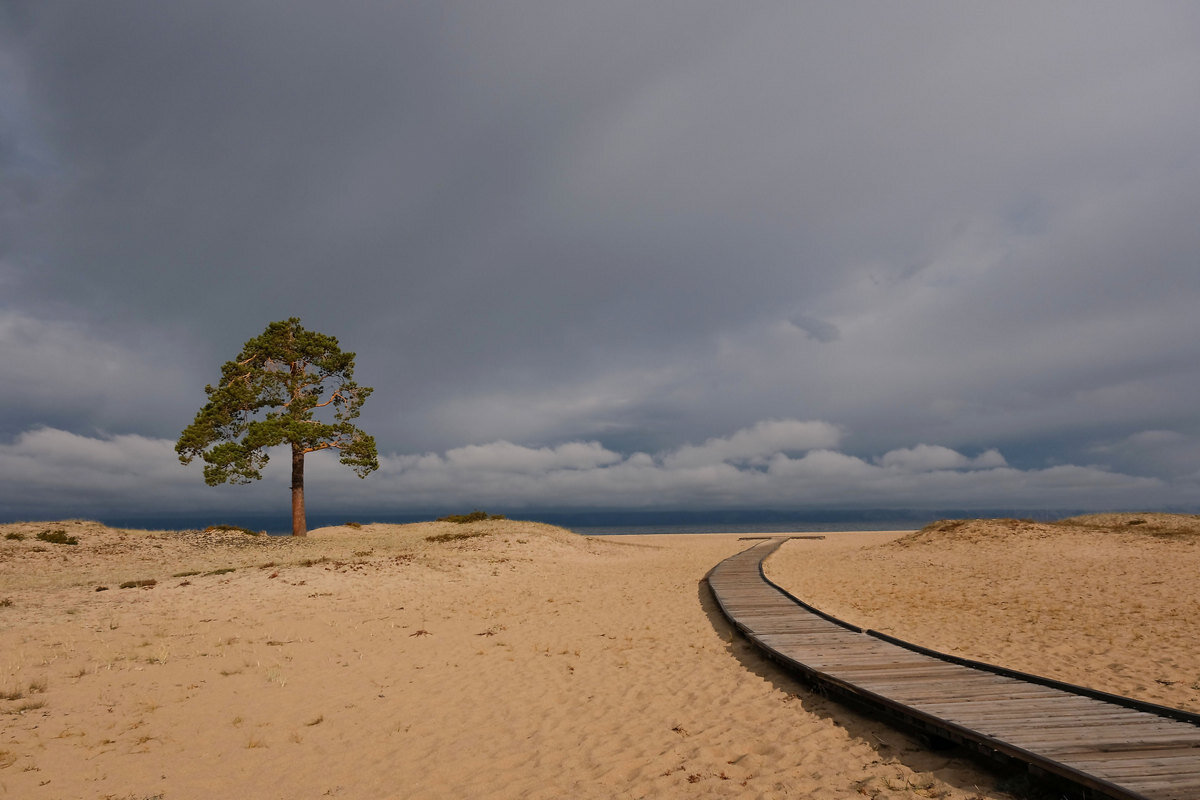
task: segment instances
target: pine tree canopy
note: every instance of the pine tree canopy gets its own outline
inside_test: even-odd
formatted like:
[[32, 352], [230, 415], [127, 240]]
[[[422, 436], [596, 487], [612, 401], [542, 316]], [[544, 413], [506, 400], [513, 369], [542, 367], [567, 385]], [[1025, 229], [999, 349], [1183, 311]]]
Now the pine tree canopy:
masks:
[[307, 330], [294, 318], [269, 324], [264, 333], [246, 342], [237, 358], [222, 365], [220, 384], [205, 386], [208, 401], [181, 435], [175, 447], [181, 462], [187, 464], [199, 455], [205, 463], [204, 475], [207, 485], [226, 483], [244, 484], [261, 478], [261, 470], [268, 462], [267, 448], [290, 444], [294, 457], [332, 448], [340, 450], [340, 461], [364, 477], [379, 466], [374, 438], [357, 428], [353, 422], [372, 389], [353, 382], [355, 353], [340, 351], [337, 338]]

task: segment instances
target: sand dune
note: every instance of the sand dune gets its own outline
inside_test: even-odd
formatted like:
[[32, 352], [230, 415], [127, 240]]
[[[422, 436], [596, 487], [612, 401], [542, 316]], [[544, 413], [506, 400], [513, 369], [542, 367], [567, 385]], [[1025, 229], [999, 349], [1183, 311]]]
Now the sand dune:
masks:
[[[815, 695], [759, 657], [722, 622], [700, 580], [715, 563], [747, 545], [731, 535], [586, 538], [539, 524], [495, 521], [461, 526], [448, 523], [320, 529], [304, 540], [220, 534], [117, 531], [82, 522], [0, 525], [0, 796], [19, 798], [398, 798], [723, 797], [756, 798], [1002, 798], [1001, 776], [953, 754], [931, 752], [901, 733]], [[824, 593], [812, 580], [813, 567], [866, 561], [871, 582], [889, 561], [951, 575], [926, 545], [890, 534], [835, 535], [822, 542], [793, 542], [776, 555], [787, 581]], [[876, 602], [860, 565], [858, 587], [841, 587], [864, 604], [893, 604], [906, 589], [884, 583]], [[79, 540], [74, 546], [37, 540], [36, 533], [59, 530]], [[963, 558], [977, 558], [975, 544], [950, 547]], [[154, 580], [154, 585], [121, 589], [121, 583]], [[1121, 662], [1137, 665], [1136, 646]]]

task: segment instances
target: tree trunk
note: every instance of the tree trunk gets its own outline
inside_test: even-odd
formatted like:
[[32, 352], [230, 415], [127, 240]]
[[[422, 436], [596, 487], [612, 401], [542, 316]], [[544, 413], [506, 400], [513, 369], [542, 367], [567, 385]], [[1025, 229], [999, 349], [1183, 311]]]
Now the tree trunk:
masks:
[[303, 448], [297, 444], [292, 444], [292, 480], [291, 489], [292, 511], [292, 536], [304, 537], [307, 533], [304, 499], [304, 460], [305, 454]]

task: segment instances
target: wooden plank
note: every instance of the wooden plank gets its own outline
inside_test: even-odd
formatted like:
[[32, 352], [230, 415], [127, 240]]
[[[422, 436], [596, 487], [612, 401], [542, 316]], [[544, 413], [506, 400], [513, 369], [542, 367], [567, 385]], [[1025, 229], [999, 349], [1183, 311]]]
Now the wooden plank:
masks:
[[1073, 762], [1093, 762], [1099, 764], [1117, 763], [1122, 764], [1135, 762], [1140, 763], [1155, 763], [1159, 761], [1190, 761], [1200, 756], [1200, 752], [1194, 747], [1188, 747], [1182, 748], [1165, 746], [1163, 747], [1150, 747], [1140, 750], [1117, 753], [1107, 752], [1093, 752], [1073, 754], [1071, 758]]
[[[940, 687], [899, 686], [908, 690], [913, 701], [928, 704], [937, 703], [952, 706], [964, 703], [995, 700], [1030, 701], [1055, 697], [1054, 690], [1032, 684], [1023, 684], [1010, 681], [996, 680], [994, 676], [981, 675], [975, 680], [959, 679]], [[958, 690], [964, 691], [962, 697], [957, 694]]]
[[1165, 732], [1135, 733], [1124, 734], [1117, 732], [1110, 733], [1094, 732], [1094, 736], [1074, 735], [1059, 731], [1037, 731], [1024, 734], [1009, 732], [1002, 734], [988, 734], [996, 738], [1032, 752], [1042, 753], [1048, 756], [1055, 755], [1064, 763], [1070, 760], [1069, 755], [1060, 748], [1080, 747], [1089, 752], [1120, 752], [1155, 743], [1167, 746], [1181, 746], [1189, 743]]
[[866, 653], [880, 650], [879, 642], [870, 639], [863, 634], [852, 632], [839, 627], [827, 630], [808, 631], [800, 630], [756, 631], [758, 637], [765, 640], [769, 639], [780, 646], [797, 645], [802, 646], [809, 645], [831, 650], [840, 649], [852, 653]]
[[1031, 718], [1020, 712], [998, 712], [972, 713], [968, 707], [963, 713], [947, 717], [956, 721], [970, 720], [975, 723], [988, 725], [990, 731], [1010, 727], [1017, 730], [1049, 729], [1088, 726], [1087, 727], [1137, 724], [1141, 721], [1137, 718], [1099, 710], [1090, 713], [1080, 712], [1069, 712], [1041, 718]]
[[1096, 739], [1085, 737], [1074, 740], [1068, 740], [1062, 737], [1042, 742], [1033, 741], [1026, 744], [1039, 745], [1047, 754], [1064, 757], [1077, 753], [1120, 753], [1143, 750], [1155, 746], [1167, 748], [1182, 748], [1199, 746], [1196, 739], [1169, 735], [1159, 736], [1113, 737], [1106, 739]]
[[1154, 777], [1122, 779], [1121, 783], [1128, 785], [1137, 791], [1140, 797], [1152, 798], [1154, 800], [1193, 800], [1200, 795], [1200, 779], [1193, 776], [1164, 776]]
[[838, 661], [830, 666], [850, 672], [858, 671], [870, 674], [892, 670], [906, 670], [911, 672], [938, 673], [945, 675], [953, 675], [961, 673], [962, 667], [922, 657], [915, 657], [910, 654], [882, 652], [870, 652], [861, 654], [845, 653], [837, 655]]
[[1066, 696], [1029, 699], [1020, 698], [1014, 699], [998, 699], [976, 702], [968, 696], [961, 699], [920, 703], [920, 709], [928, 713], [961, 712], [966, 704], [975, 712], [1017, 710], [1029, 714], [1031, 719], [1039, 713], [1062, 713], [1093, 708], [1095, 702], [1085, 698]]
[[1195, 777], [1195, 759], [1191, 759], [1167, 764], [1152, 764], [1140, 761], [1119, 766], [1106, 763], [1091, 767], [1096, 774], [1110, 779], [1129, 778], [1137, 779], [1154, 777], [1158, 778], [1171, 777], [1185, 778]]

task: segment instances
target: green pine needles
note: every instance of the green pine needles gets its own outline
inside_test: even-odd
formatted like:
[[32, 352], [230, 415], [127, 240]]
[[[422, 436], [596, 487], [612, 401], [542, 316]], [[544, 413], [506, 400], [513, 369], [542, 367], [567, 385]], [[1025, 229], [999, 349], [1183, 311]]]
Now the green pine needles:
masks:
[[353, 379], [355, 353], [342, 352], [335, 337], [307, 330], [294, 318], [269, 324], [263, 334], [246, 342], [236, 359], [223, 364], [220, 384], [204, 388], [209, 400], [180, 436], [175, 448], [181, 462], [187, 464], [198, 456], [203, 458], [205, 483], [214, 486], [223, 483], [244, 484], [261, 478], [261, 470], [269, 461], [268, 448], [289, 444], [292, 456], [292, 506], [293, 536], [303, 536], [307, 533], [304, 504], [304, 457], [309, 453], [333, 448], [339, 450], [341, 463], [353, 468], [361, 479], [379, 467], [375, 440], [352, 423], [374, 389], [356, 384]]

